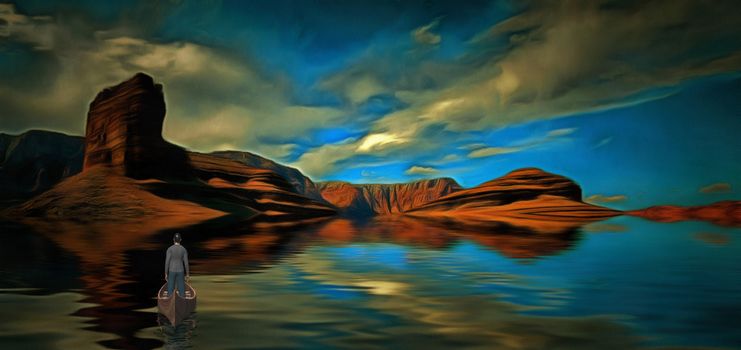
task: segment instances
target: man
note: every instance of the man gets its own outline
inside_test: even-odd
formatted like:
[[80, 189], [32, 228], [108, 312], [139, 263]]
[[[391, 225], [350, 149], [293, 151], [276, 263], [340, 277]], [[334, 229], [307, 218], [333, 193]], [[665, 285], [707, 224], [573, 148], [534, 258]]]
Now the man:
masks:
[[168, 287], [167, 289], [168, 295], [172, 295], [173, 290], [176, 284], [181, 297], [185, 297], [185, 289], [184, 278], [189, 280], [189, 265], [188, 261], [187, 250], [180, 244], [181, 240], [180, 234], [176, 233], [173, 238], [174, 244], [167, 249], [165, 267], [165, 277]]

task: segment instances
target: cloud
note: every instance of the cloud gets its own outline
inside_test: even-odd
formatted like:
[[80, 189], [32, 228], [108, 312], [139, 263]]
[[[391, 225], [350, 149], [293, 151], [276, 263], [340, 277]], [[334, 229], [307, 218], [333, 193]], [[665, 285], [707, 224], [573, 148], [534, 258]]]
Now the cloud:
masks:
[[481, 143], [477, 143], [461, 146], [460, 149], [472, 150], [468, 155], [469, 158], [480, 158], [493, 156], [497, 155], [513, 153], [536, 148], [559, 140], [563, 140], [565, 136], [570, 135], [577, 131], [577, 128], [562, 128], [560, 129], [555, 129], [548, 132], [544, 136], [528, 138], [523, 140], [519, 140], [506, 147], [489, 147]]
[[458, 147], [458, 149], [465, 150], [473, 150], [486, 147], [487, 145], [484, 143], [471, 143], [473, 144], [469, 144], [463, 145]]
[[710, 184], [699, 189], [699, 192], [707, 194], [726, 193], [731, 193], [732, 191], [732, 187], [729, 183], [721, 182], [720, 183], [716, 183]]
[[[405, 104], [406, 108], [394, 111], [373, 123], [369, 130], [374, 133], [404, 130], [407, 138], [420, 140], [427, 136], [423, 133], [432, 126], [442, 126], [446, 131], [461, 132], [501, 127], [531, 121], [615, 108], [667, 96], [670, 90], [654, 94], [655, 89], [675, 86], [686, 80], [709, 75], [741, 70], [741, 53], [736, 47], [721, 44], [741, 35], [741, 29], [731, 23], [738, 23], [739, 17], [732, 1], [722, 1], [706, 7], [696, 2], [660, 0], [607, 6], [599, 2], [582, 1], [564, 2], [533, 1], [517, 14], [492, 26], [469, 41], [463, 53], [452, 60], [440, 62], [410, 55], [394, 57], [395, 61], [373, 51], [348, 68], [360, 80], [368, 76], [383, 77], [384, 86]], [[435, 26], [429, 25], [415, 29], [416, 33], [425, 33]], [[573, 131], [566, 129], [557, 131], [553, 136], [564, 136]], [[682, 41], [675, 40], [678, 35], [682, 37]], [[400, 73], [398, 66], [406, 67]]]
[[313, 179], [318, 180], [322, 178], [326, 175], [336, 171], [340, 162], [349, 158], [354, 154], [357, 147], [353, 139], [348, 139], [336, 144], [329, 144], [311, 149], [302, 154], [296, 162], [292, 163], [292, 166], [296, 167]]
[[365, 102], [370, 97], [386, 92], [387, 88], [379, 78], [371, 74], [361, 73], [346, 72], [343, 74], [339, 74], [331, 77], [321, 82], [318, 86], [320, 89], [338, 92], [347, 100], [351, 103], [355, 105]]
[[451, 162], [460, 160], [462, 159], [460, 155], [456, 154], [448, 154], [438, 160], [437, 163], [439, 164], [443, 164]]
[[409, 142], [409, 140], [397, 134], [389, 133], [377, 133], [373, 134], [370, 134], [366, 136], [359, 141], [359, 145], [357, 146], [356, 151], [360, 152], [367, 153], [379, 150], [387, 147], [390, 145], [396, 145], [405, 143]]
[[6, 24], [2, 27], [0, 39], [30, 44], [29, 57], [38, 57], [42, 65], [35, 61], [20, 61], [15, 64], [18, 72], [0, 85], [0, 112], [3, 116], [3, 127], [12, 132], [41, 127], [74, 134], [83, 134], [88, 104], [102, 88], [113, 85], [142, 71], [154, 76], [156, 81], [163, 83], [167, 109], [163, 135], [169, 140], [195, 150], [208, 151], [226, 148], [251, 150], [269, 157], [279, 158], [289, 154], [291, 140], [306, 135], [308, 131], [320, 125], [330, 125], [343, 119], [347, 112], [338, 108], [300, 105], [293, 102], [291, 84], [284, 78], [266, 73], [249, 57], [186, 41], [158, 42], [120, 34], [127, 31], [116, 27], [94, 31], [87, 25], [81, 30], [74, 29], [80, 24], [65, 22], [65, 18], [32, 17], [17, 13], [12, 5], [0, 4], [0, 17]]
[[611, 203], [622, 202], [627, 201], [628, 197], [624, 195], [617, 195], [607, 196], [599, 194], [595, 194], [587, 197], [584, 201], [591, 203]]
[[439, 19], [437, 19], [432, 22], [426, 25], [419, 27], [412, 31], [411, 35], [414, 40], [419, 44], [432, 45], [438, 45], [441, 41], [441, 36], [432, 32], [439, 24]]
[[608, 144], [613, 141], [613, 137], [610, 136], [602, 139], [593, 147], [594, 149], [599, 148]]
[[41, 50], [48, 50], [53, 47], [57, 30], [56, 26], [52, 18], [48, 16], [28, 16], [18, 13], [14, 4], [4, 3], [0, 5], [0, 38], [6, 38], [30, 44], [36, 49]]
[[468, 154], [468, 158], [477, 158], [488, 157], [497, 155], [513, 153], [518, 152], [522, 150], [522, 148], [514, 147], [486, 147], [474, 150]]
[[418, 166], [414, 165], [407, 169], [404, 173], [404, 174], [409, 175], [434, 175], [439, 174], [439, 170], [436, 169], [431, 167]]
[[569, 135], [573, 133], [578, 129], [576, 128], [563, 128], [559, 129], [555, 129], [548, 132], [547, 135], [549, 137], [560, 137]]

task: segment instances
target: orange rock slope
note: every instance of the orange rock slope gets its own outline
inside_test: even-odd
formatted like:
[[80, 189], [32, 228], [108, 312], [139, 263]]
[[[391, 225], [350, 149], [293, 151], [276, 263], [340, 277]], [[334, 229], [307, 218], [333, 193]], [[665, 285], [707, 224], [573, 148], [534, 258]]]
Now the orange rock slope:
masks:
[[450, 221], [479, 226], [492, 222], [498, 222], [516, 226], [525, 227], [541, 232], [556, 232], [591, 221], [601, 220], [623, 214], [618, 211], [581, 202], [581, 188], [570, 179], [534, 168], [526, 168], [514, 171], [504, 176], [487, 182], [472, 188], [457, 191], [410, 210], [405, 214], [417, 217]]
[[627, 211], [626, 214], [661, 222], [673, 222], [691, 220], [698, 220], [707, 221], [724, 226], [732, 226], [736, 227], [741, 226], [741, 201], [732, 201], [722, 201], [707, 205], [701, 206], [684, 207], [668, 205], [656, 206], [638, 210]]

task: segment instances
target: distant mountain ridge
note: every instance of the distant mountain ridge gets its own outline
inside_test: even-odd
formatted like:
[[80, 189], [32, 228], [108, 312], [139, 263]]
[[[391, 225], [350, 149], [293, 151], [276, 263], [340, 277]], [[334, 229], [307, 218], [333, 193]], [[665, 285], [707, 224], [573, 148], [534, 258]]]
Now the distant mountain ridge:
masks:
[[310, 179], [295, 168], [284, 165], [250, 152], [242, 151], [226, 150], [228, 151], [218, 151], [207, 153], [210, 155], [229, 159], [237, 161], [248, 166], [263, 169], [268, 169], [274, 171], [288, 180], [294, 187], [296, 191], [316, 200], [324, 201], [315, 183]]
[[31, 130], [19, 135], [11, 135], [0, 133], [0, 198], [25, 198], [44, 191], [48, 189], [65, 178], [80, 172], [83, 164], [84, 146], [84, 137], [70, 136], [61, 133], [39, 130]]
[[[479, 226], [497, 222], [513, 226], [526, 226], [545, 232], [562, 232], [575, 224], [621, 215], [621, 211], [583, 203], [581, 187], [570, 179], [535, 168], [519, 169], [471, 188], [463, 188], [452, 178], [437, 178], [398, 184], [353, 184], [340, 181], [314, 182], [298, 170], [249, 152], [223, 151], [208, 153], [191, 152], [167, 142], [161, 135], [165, 112], [163, 87], [144, 74], [140, 73], [126, 81], [100, 92], [91, 104], [85, 138], [37, 130], [15, 136], [0, 134], [0, 186], [5, 196], [21, 198], [37, 195], [14, 209], [13, 214], [60, 219], [74, 216], [77, 220], [93, 222], [108, 219], [137, 220], [166, 216], [202, 220], [230, 214], [247, 217], [258, 215], [273, 221], [280, 221], [341, 215], [353, 217], [400, 215]], [[658, 217], [659, 208], [639, 216]], [[737, 215], [738, 209], [730, 209], [722, 212]], [[693, 214], [693, 218], [706, 219], [705, 215]]]
[[436, 179], [420, 180], [408, 183], [392, 184], [353, 184], [339, 181], [319, 182], [318, 187], [323, 198], [334, 205], [346, 214], [352, 216], [370, 216], [402, 213], [418, 207], [461, 189], [460, 185], [454, 180], [450, 178], [434, 178]]

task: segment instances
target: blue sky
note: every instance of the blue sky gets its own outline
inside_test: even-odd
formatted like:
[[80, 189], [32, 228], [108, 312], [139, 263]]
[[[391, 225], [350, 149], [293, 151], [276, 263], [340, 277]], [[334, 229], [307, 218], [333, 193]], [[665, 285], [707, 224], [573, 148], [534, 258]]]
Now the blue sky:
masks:
[[143, 70], [164, 84], [168, 110], [163, 136], [176, 143], [201, 152], [223, 149], [249, 150], [296, 167], [316, 180], [343, 180], [362, 183], [397, 182], [444, 176], [452, 177], [465, 186], [473, 186], [521, 167], [534, 166], [570, 177], [580, 183], [590, 200], [615, 207], [632, 208], [661, 203], [700, 204], [739, 196], [741, 144], [736, 135], [741, 128], [741, 17], [734, 1], [652, 1], [520, 2], [498, 1], [175, 1], [167, 2], [23, 1], [0, 4], [0, 132], [18, 133], [30, 129], [47, 129], [83, 135], [86, 107], [97, 91]]

